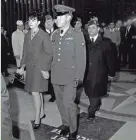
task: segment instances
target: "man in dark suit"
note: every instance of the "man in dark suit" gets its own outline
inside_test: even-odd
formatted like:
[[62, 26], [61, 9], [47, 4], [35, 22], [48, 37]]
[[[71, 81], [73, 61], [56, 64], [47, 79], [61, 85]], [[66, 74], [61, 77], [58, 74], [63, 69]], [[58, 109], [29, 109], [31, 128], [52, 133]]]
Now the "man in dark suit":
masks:
[[[52, 17], [50, 16], [52, 15], [46, 15], [45, 18], [45, 32], [46, 32], [50, 35], [54, 32], [55, 28], [54, 25], [54, 21]], [[52, 84], [51, 83], [51, 76], [49, 79], [48, 89], [48, 93], [51, 95], [51, 99], [50, 97], [49, 102], [54, 102], [55, 100], [55, 95]]]
[[127, 24], [125, 32], [125, 47], [124, 45], [125, 49], [124, 56], [125, 54], [124, 59], [124, 63], [126, 66], [127, 62], [130, 66], [129, 62], [130, 64], [130, 56], [132, 41], [132, 29], [133, 31], [132, 25], [132, 21], [133, 20], [129, 19], [127, 20]]
[[90, 121], [94, 120], [96, 111], [99, 110], [101, 103], [101, 97], [102, 97], [107, 94], [107, 89], [108, 79], [109, 77], [111, 81], [115, 75], [115, 68], [116, 70], [115, 63], [115, 55], [113, 43], [107, 38], [102, 38], [101, 34], [100, 36], [99, 33], [99, 26], [96, 22], [92, 21], [91, 20], [88, 24], [88, 33], [89, 35], [86, 43], [87, 45], [87, 65], [86, 70], [84, 88], [85, 86], [85, 91], [88, 97], [90, 102], [90, 106], [88, 108], [88, 116], [87, 120]]
[[131, 44], [132, 42], [131, 47], [130, 55], [129, 68], [132, 69], [136, 69], [136, 18], [135, 18], [133, 19], [132, 20], [132, 24], [131, 33], [132, 37]]
[[56, 19], [56, 23], [59, 29], [56, 30], [51, 36], [53, 51], [53, 59], [51, 71], [51, 81], [53, 84], [55, 94], [56, 98], [56, 102], [60, 113], [63, 125], [63, 127], [60, 133], [60, 135], [67, 135], [69, 132], [68, 140], [76, 140], [77, 134], [77, 104], [75, 104], [75, 100], [77, 87], [79, 82], [83, 80], [86, 62], [85, 42], [84, 39], [82, 32], [78, 32], [74, 29], [73, 29], [70, 24], [72, 17], [72, 13], [76, 10], [72, 8], [67, 6], [61, 5], [57, 5], [53, 8], [55, 9], [57, 18]]
[[121, 20], [119, 20], [116, 22], [116, 25], [115, 29], [120, 32], [120, 36], [121, 40], [119, 46], [119, 55], [118, 53], [119, 60], [120, 62], [118, 63], [122, 64], [123, 62], [123, 54], [124, 48], [125, 34], [125, 26], [124, 28]]
[[8, 42], [5, 37], [3, 32], [5, 32], [2, 30], [5, 30], [1, 28], [1, 72], [5, 75], [3, 76], [8, 76], [9, 75], [7, 70], [8, 66], [8, 58], [10, 53], [10, 49], [8, 43]]

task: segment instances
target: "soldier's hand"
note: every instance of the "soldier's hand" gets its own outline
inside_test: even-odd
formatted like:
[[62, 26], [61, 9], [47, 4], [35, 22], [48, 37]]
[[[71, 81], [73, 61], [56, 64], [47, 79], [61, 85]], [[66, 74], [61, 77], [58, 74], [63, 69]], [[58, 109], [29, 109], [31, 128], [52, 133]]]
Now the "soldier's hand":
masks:
[[47, 71], [41, 71], [42, 74], [45, 79], [49, 79], [49, 72]]
[[16, 55], [15, 58], [20, 60], [20, 56], [18, 55]]

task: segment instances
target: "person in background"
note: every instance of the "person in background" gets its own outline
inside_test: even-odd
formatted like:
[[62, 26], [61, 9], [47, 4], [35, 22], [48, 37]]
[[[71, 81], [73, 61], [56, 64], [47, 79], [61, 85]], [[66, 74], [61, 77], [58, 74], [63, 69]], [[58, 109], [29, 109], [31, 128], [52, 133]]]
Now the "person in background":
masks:
[[24, 34], [29, 33], [27, 32], [31, 29], [30, 28], [27, 20], [24, 25], [24, 29], [23, 32]]
[[[35, 117], [34, 124], [34, 129], [38, 129], [40, 126], [42, 117], [43, 118], [45, 118], [44, 106], [43, 102], [43, 98], [42, 93], [46, 91], [48, 91], [48, 84], [49, 72], [51, 67], [52, 55], [52, 48], [50, 39], [48, 34], [43, 31], [43, 30], [39, 28], [40, 20], [40, 13], [36, 11], [31, 11], [29, 14], [29, 19], [28, 23], [29, 23], [30, 30], [25, 36], [24, 44], [23, 55], [21, 62], [21, 68], [19, 72], [19, 73], [23, 73], [25, 67], [26, 67], [26, 71], [25, 90], [28, 92], [32, 93], [32, 95], [34, 102], [35, 114], [34, 119]], [[43, 75], [44, 72], [44, 77]]]
[[112, 45], [113, 45], [110, 39], [106, 38], [104, 38], [99, 34], [99, 30], [100, 28], [98, 23], [93, 21], [90, 21], [88, 24], [88, 33], [89, 35], [87, 41], [86, 39], [87, 51], [87, 62], [86, 67], [85, 80], [84, 84], [85, 92], [89, 98], [90, 104], [88, 108], [88, 114], [87, 121], [92, 121], [95, 119], [95, 115], [96, 111], [100, 109], [101, 102], [101, 98], [107, 94], [107, 90], [108, 78], [112, 81], [115, 75], [115, 57]]
[[116, 30], [115, 31], [115, 26], [114, 22], [110, 22], [109, 27], [109, 28], [105, 30], [104, 35], [104, 37], [111, 39], [111, 40], [116, 46], [118, 51], [118, 47], [120, 44], [121, 40], [120, 36], [120, 32]]
[[130, 60], [131, 62], [130, 58], [131, 52], [132, 38], [132, 34], [133, 30], [132, 21], [133, 20], [129, 19], [127, 20], [127, 24], [125, 32], [125, 47], [124, 45], [125, 49], [125, 54], [124, 52], [125, 57], [124, 61], [126, 61], [124, 63], [126, 67], [127, 65], [128, 63], [128, 67], [129, 69], [131, 64], [129, 63], [131, 63]]
[[113, 46], [114, 50], [114, 54], [116, 57], [116, 69], [119, 70], [119, 68], [120, 68], [118, 59], [119, 53], [119, 47], [118, 46], [120, 45], [121, 41], [120, 32], [119, 31], [115, 29], [115, 25], [114, 22], [110, 22], [109, 27], [108, 25], [108, 29], [106, 29], [104, 33], [104, 37], [109, 38], [114, 45]]
[[131, 44], [132, 42], [130, 50], [130, 55], [129, 68], [132, 69], [136, 69], [136, 18], [135, 16], [132, 20], [132, 30], [131, 31], [132, 39]]
[[80, 18], [76, 18], [74, 22], [73, 23], [73, 27], [74, 27], [76, 31], [82, 32], [83, 31], [82, 28], [82, 22]]
[[55, 27], [54, 21], [51, 15], [46, 15], [45, 18], [45, 25], [44, 23], [45, 27], [45, 31], [50, 35], [53, 33], [56, 28]]
[[103, 21], [100, 25], [100, 29], [99, 33], [103, 36], [106, 29], [106, 23], [104, 22]]
[[67, 6], [61, 5], [55, 5], [54, 8], [56, 14], [56, 18], [55, 22], [59, 29], [58, 29], [52, 33], [51, 37], [53, 50], [53, 58], [51, 72], [51, 81], [53, 85], [56, 98], [56, 102], [60, 113], [63, 125], [63, 126], [60, 132], [60, 135], [65, 135], [69, 134], [68, 139], [69, 140], [76, 140], [77, 134], [77, 104], [75, 104], [75, 100], [77, 87], [80, 82], [83, 82], [86, 60], [86, 53], [85, 42], [83, 34], [81, 32], [77, 32], [76, 30], [72, 28], [71, 23], [70, 25], [73, 16], [72, 13], [76, 10], [72, 8]]
[[17, 30], [12, 33], [12, 43], [13, 53], [16, 60], [16, 64], [18, 68], [20, 67], [20, 63], [22, 58], [23, 49], [24, 37], [24, 32], [23, 34], [24, 27], [23, 22], [20, 20], [19, 20], [16, 22], [17, 26]]
[[124, 29], [123, 24], [121, 20], [118, 20], [116, 23], [115, 30], [120, 33], [120, 35], [121, 41], [119, 46], [118, 47], [119, 50], [117, 51], [119, 51], [118, 58], [119, 56], [120, 66], [122, 66], [123, 60], [123, 51], [124, 47], [125, 43], [124, 45], [125, 37], [125, 27]]
[[8, 42], [4, 35], [4, 29], [5, 28], [1, 27], [1, 71], [4, 76], [8, 76], [9, 75], [7, 70], [9, 62], [8, 59], [9, 54], [10, 56], [10, 50], [9, 49]]
[[[54, 21], [52, 17], [50, 16], [52, 15], [46, 15], [45, 18], [45, 25], [44, 23], [45, 28], [45, 32], [48, 34], [49, 34], [50, 37], [51, 35], [54, 31], [55, 30]], [[51, 75], [49, 78], [48, 91], [48, 92], [51, 96], [51, 99], [50, 97], [49, 102], [54, 102], [55, 100], [55, 95], [53, 87], [51, 81]], [[50, 71], [49, 73], [51, 73]]]
[[4, 140], [13, 140], [12, 131], [12, 122], [9, 111], [10, 107], [9, 97], [9, 93], [7, 89], [6, 83], [2, 74], [1, 75], [1, 139]]

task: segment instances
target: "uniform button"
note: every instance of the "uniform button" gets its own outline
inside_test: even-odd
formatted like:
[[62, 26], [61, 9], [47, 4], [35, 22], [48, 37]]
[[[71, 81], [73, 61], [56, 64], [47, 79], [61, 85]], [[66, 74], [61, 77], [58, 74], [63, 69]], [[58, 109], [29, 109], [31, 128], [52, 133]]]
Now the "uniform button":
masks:
[[75, 66], [72, 66], [72, 70], [74, 67]]
[[92, 65], [91, 61], [90, 64], [91, 65]]
[[61, 42], [58, 43], [61, 44]]
[[69, 44], [68, 42], [67, 44]]
[[57, 60], [60, 61], [60, 59]]
[[61, 50], [61, 48], [58, 49]]
[[58, 54], [59, 56], [61, 55], [59, 54]]

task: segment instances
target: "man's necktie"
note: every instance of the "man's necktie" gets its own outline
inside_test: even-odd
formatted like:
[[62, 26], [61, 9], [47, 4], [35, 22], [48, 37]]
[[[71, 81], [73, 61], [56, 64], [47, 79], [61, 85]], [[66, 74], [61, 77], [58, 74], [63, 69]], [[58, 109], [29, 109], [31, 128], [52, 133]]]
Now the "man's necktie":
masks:
[[94, 38], [91, 38], [91, 42], [94, 43]]

